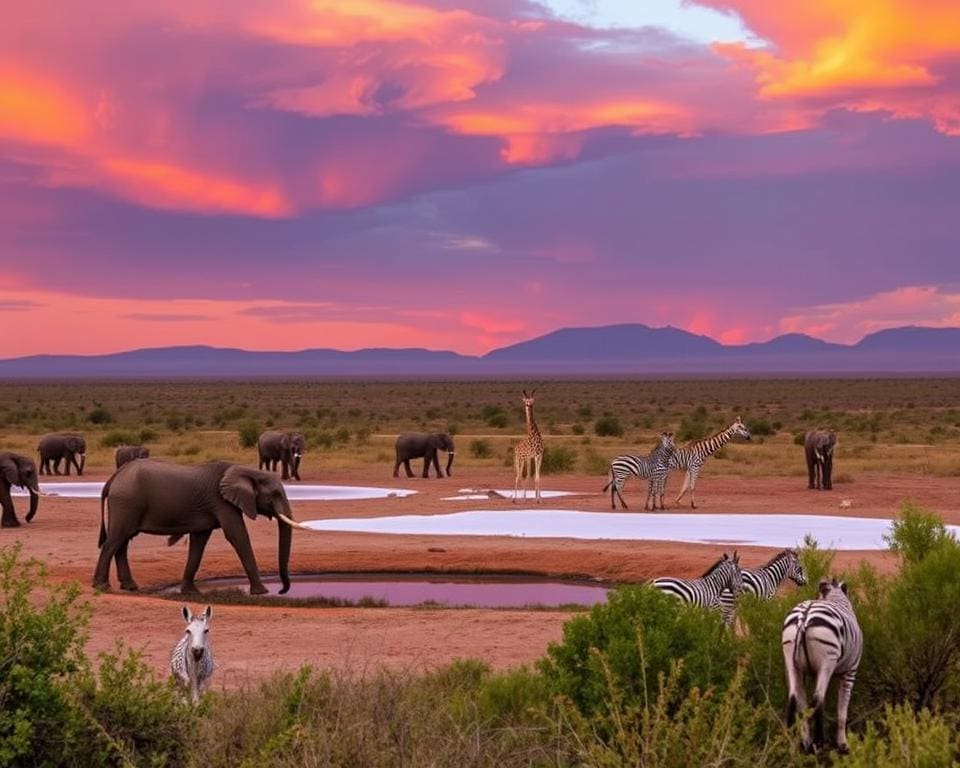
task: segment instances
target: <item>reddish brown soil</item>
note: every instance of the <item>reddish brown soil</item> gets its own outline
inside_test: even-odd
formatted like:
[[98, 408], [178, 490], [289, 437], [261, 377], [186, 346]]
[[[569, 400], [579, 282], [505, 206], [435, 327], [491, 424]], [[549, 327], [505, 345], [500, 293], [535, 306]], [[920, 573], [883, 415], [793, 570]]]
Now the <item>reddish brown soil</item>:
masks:
[[[232, 687], [245, 678], [307, 663], [361, 671], [383, 664], [396, 668], [428, 668], [462, 657], [478, 657], [499, 669], [541, 657], [548, 643], [558, 639], [569, 613], [562, 611], [461, 609], [350, 608], [291, 608], [217, 605], [211, 631], [220, 667], [220, 683]], [[584, 576], [623, 581], [642, 580], [665, 574], [697, 575], [723, 548], [676, 543], [310, 533], [295, 532], [291, 568], [296, 571], [492, 571]], [[833, 492], [807, 491], [804, 478], [704, 476], [697, 497], [703, 512], [756, 513], [761, 526], [763, 513], [805, 513], [892, 517], [906, 496], [941, 513], [948, 522], [960, 524], [960, 479], [861, 474], [853, 484], [837, 484]], [[164, 537], [140, 536], [130, 545], [130, 564], [143, 592], [95, 594], [87, 588], [94, 610], [88, 647], [91, 652], [112, 648], [117, 636], [143, 651], [158, 672], [164, 672], [168, 652], [181, 635], [178, 605], [143, 593], [178, 581], [186, 556], [185, 542], [168, 549]], [[304, 476], [304, 482], [405, 487], [420, 491], [412, 497], [350, 502], [300, 502], [293, 508], [298, 519], [413, 513], [440, 513], [470, 508], [512, 508], [508, 500], [464, 502], [441, 501], [461, 487], [481, 488], [509, 486], [509, 472], [474, 474], [439, 480], [395, 479], [366, 471], [354, 470]], [[25, 554], [45, 560], [55, 580], [75, 579], [88, 586], [97, 556], [98, 501], [44, 497], [36, 521], [19, 529], [0, 529], [0, 546], [20, 540]], [[604, 480], [595, 476], [548, 477], [543, 488], [588, 492], [593, 495], [548, 499], [549, 507], [608, 510], [609, 499], [597, 493]], [[238, 559], [221, 534], [212, 536], [199, 577], [242, 575]], [[272, 572], [276, 567], [276, 530], [272, 522], [248, 522], [261, 569]], [[866, 559], [884, 569], [893, 567], [891, 556], [881, 552], [841, 552], [835, 562], [843, 569]], [[771, 549], [751, 548], [742, 551], [747, 566], [768, 559]], [[641, 501], [636, 487], [629, 488], [628, 503]], [[852, 508], [839, 510], [840, 499], [851, 499]], [[105, 479], [105, 474], [86, 474], [84, 480]], [[21, 519], [26, 499], [16, 499]]]

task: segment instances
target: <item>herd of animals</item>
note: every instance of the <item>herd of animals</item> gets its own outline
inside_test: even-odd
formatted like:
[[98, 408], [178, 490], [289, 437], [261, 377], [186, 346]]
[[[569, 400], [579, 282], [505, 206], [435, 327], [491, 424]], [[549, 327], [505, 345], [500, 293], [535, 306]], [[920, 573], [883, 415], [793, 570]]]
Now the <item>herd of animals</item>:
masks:
[[[266, 594], [243, 518], [261, 515], [278, 521], [280, 594], [290, 590], [289, 563], [293, 528], [297, 526], [281, 480], [298, 480], [306, 440], [297, 432], [267, 431], [257, 441], [259, 469], [223, 462], [188, 466], [149, 460], [149, 450], [141, 446], [120, 446], [115, 453], [117, 471], [105, 482], [101, 497], [100, 551], [93, 579], [94, 587], [108, 590], [110, 561], [114, 559], [121, 588], [136, 591], [127, 556], [128, 543], [139, 533], [166, 535], [170, 545], [189, 535], [188, 556], [180, 587], [182, 594], [196, 594], [195, 577], [211, 532], [220, 527], [241, 561], [253, 595]], [[819, 598], [800, 602], [786, 617], [781, 635], [789, 689], [788, 721], [806, 708], [804, 677], [811, 675], [816, 679], [813, 700], [815, 731], [812, 740], [804, 722], [803, 746], [823, 745], [823, 703], [832, 677], [842, 678], [838, 703], [837, 746], [846, 749], [846, 714], [862, 648], [862, 637], [844, 585], [835, 581], [819, 584]], [[741, 569], [738, 553], [721, 557], [700, 579], [658, 578], [651, 585], [687, 603], [720, 612], [728, 626], [732, 625], [737, 597], [745, 592], [770, 599], [786, 578], [802, 586], [806, 581], [796, 550], [785, 550], [757, 570]], [[696, 481], [705, 461], [733, 438], [751, 439], [747, 427], [738, 416], [730, 426], [714, 435], [678, 448], [671, 432], [663, 432], [650, 454], [619, 456], [611, 462], [608, 485], [614, 510], [617, 498], [626, 510], [622, 489], [631, 475], [649, 481], [645, 509], [663, 508], [666, 480], [671, 470], [686, 471], [677, 505], [688, 491], [694, 509]], [[208, 636], [211, 607], [197, 617], [184, 605], [185, 633], [171, 655], [171, 671], [196, 701], [215, 668]], [[13, 484], [27, 489], [31, 500], [26, 522], [35, 517], [40, 493], [37, 466], [31, 458], [3, 451], [0, 455], [0, 501], [3, 527], [19, 526], [9, 490]], [[535, 393], [522, 391], [527, 436], [514, 447], [515, 502], [522, 478], [525, 499], [528, 479], [533, 476], [536, 501], [540, 502], [540, 472], [545, 446], [533, 415]], [[395, 478], [402, 463], [411, 478], [410, 459], [423, 458], [423, 476], [427, 478], [431, 465], [442, 478], [438, 452], [448, 452], [446, 475], [452, 471], [454, 439], [447, 433], [402, 433], [396, 441]], [[41, 473], [60, 474], [61, 461], [68, 476], [71, 466], [82, 476], [87, 445], [81, 435], [68, 433], [45, 435], [37, 448]], [[835, 433], [816, 429], [804, 437], [810, 487], [830, 491]]]

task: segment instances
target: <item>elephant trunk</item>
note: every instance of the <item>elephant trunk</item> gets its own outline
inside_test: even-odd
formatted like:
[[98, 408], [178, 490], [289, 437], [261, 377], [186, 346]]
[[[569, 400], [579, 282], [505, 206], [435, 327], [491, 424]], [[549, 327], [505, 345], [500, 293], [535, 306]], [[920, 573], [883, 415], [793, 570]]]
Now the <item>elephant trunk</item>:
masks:
[[28, 489], [30, 497], [30, 503], [28, 512], [25, 518], [27, 522], [31, 522], [37, 512], [39, 500], [39, 487], [35, 488], [28, 485]]
[[78, 475], [82, 475], [83, 470], [85, 465], [86, 455], [85, 453], [80, 453], [80, 459], [78, 469]]
[[282, 586], [280, 590], [280, 594], [286, 594], [290, 588], [289, 567], [292, 539], [292, 527], [278, 518], [278, 570]]
[[446, 472], [447, 476], [451, 476], [452, 473], [451, 470], [454, 460], [455, 452], [453, 451], [449, 451], [448, 456], [448, 461], [446, 467]]

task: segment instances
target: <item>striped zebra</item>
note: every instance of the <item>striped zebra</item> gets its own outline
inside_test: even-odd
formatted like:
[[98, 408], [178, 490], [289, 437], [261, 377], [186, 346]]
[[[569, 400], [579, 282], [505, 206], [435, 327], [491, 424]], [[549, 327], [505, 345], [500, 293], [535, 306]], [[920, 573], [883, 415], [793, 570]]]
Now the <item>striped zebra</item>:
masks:
[[644, 456], [624, 455], [616, 458], [610, 463], [609, 479], [602, 492], [610, 491], [612, 509], [616, 509], [615, 497], [619, 498], [623, 510], [628, 508], [622, 495], [622, 489], [628, 477], [632, 475], [649, 480], [647, 497], [643, 509], [655, 510], [657, 495], [660, 500], [660, 508], [664, 509], [663, 498], [670, 457], [674, 451], [673, 432], [662, 432], [657, 445], [650, 454]]
[[709, 609], [721, 609], [720, 595], [726, 588], [736, 597], [740, 595], [743, 587], [742, 572], [739, 565], [739, 554], [735, 551], [732, 557], [726, 553], [699, 578], [691, 580], [672, 577], [661, 577], [651, 582], [652, 586], [685, 602]]
[[798, 713], [806, 710], [805, 676], [815, 675], [815, 688], [813, 698], [815, 734], [811, 743], [808, 723], [804, 721], [802, 729], [802, 745], [808, 751], [824, 744], [823, 708], [831, 678], [839, 675], [841, 680], [838, 692], [837, 731], [837, 747], [840, 752], [847, 752], [846, 728], [847, 714], [855, 678], [863, 650], [863, 636], [848, 596], [846, 584], [835, 579], [830, 582], [821, 582], [819, 588], [820, 598], [800, 602], [785, 618], [782, 633], [782, 645], [789, 691], [787, 714], [788, 725], [792, 725]]
[[[781, 583], [787, 578], [791, 579], [799, 586], [806, 585], [806, 575], [796, 550], [786, 549], [776, 555], [766, 564], [755, 570], [746, 569], [742, 570], [744, 592], [752, 594], [762, 599], [770, 599], [775, 595]], [[721, 610], [726, 624], [732, 624], [734, 616], [735, 600], [731, 591], [726, 588], [720, 595]]]
[[208, 604], [202, 614], [194, 616], [185, 604], [182, 608], [182, 614], [187, 625], [184, 635], [172, 651], [170, 663], [171, 672], [175, 679], [189, 689], [192, 701], [196, 704], [199, 700], [200, 694], [208, 683], [215, 669], [213, 650], [208, 638], [208, 624], [212, 615], [212, 608]]
[[751, 440], [751, 434], [738, 415], [734, 422], [724, 430], [702, 440], [693, 442], [676, 450], [671, 457], [669, 470], [679, 469], [686, 470], [683, 486], [674, 504], [678, 505], [689, 488], [691, 501], [691, 508], [696, 509], [695, 498], [695, 488], [697, 479], [706, 460], [715, 453], [734, 437], [741, 437], [747, 440]]

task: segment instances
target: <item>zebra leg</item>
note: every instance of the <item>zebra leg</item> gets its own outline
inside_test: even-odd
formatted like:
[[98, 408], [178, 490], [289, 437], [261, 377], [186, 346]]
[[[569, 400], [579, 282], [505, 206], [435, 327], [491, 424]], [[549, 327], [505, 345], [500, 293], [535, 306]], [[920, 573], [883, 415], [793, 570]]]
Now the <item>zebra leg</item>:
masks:
[[210, 530], [190, 533], [188, 558], [182, 578], [180, 590], [181, 594], [197, 594], [198, 590], [194, 582], [195, 576], [199, 567], [208, 540], [212, 532]]
[[[628, 507], [621, 492], [621, 486], [615, 483], [614, 488], [622, 506], [625, 511]], [[613, 502], [613, 490], [611, 493], [611, 502], [614, 509], [616, 508]]]
[[696, 509], [697, 507], [695, 501], [695, 489], [696, 485], [697, 477], [696, 473], [690, 472], [690, 488], [689, 486], [690, 493], [691, 505], [691, 509]]
[[681, 490], [675, 501], [675, 505], [679, 506], [680, 503], [683, 497], [686, 493], [688, 489], [690, 475], [688, 471], [684, 476], [684, 479]]
[[806, 718], [807, 703], [803, 672], [797, 667], [797, 659], [795, 653], [796, 638], [793, 642], [785, 642], [782, 647], [785, 665], [788, 688], [788, 698], [786, 714], [786, 722], [788, 727], [793, 727], [797, 717], [801, 717], [801, 748], [805, 751], [810, 752], [812, 746], [810, 737], [809, 724]]
[[854, 682], [854, 675], [850, 673], [844, 675], [841, 681], [838, 692], [837, 735], [837, 745], [838, 751], [844, 754], [848, 753], [849, 749], [846, 737], [846, 729], [848, 709], [852, 693]]
[[824, 725], [824, 710], [830, 681], [832, 677], [833, 665], [825, 664], [818, 672], [813, 698], [814, 720], [814, 748], [819, 748], [826, 744]]
[[127, 556], [128, 547], [131, 539], [127, 538], [120, 546], [117, 550], [115, 557], [118, 579], [120, 583], [121, 589], [129, 591], [138, 591], [138, 584], [133, 579]]

